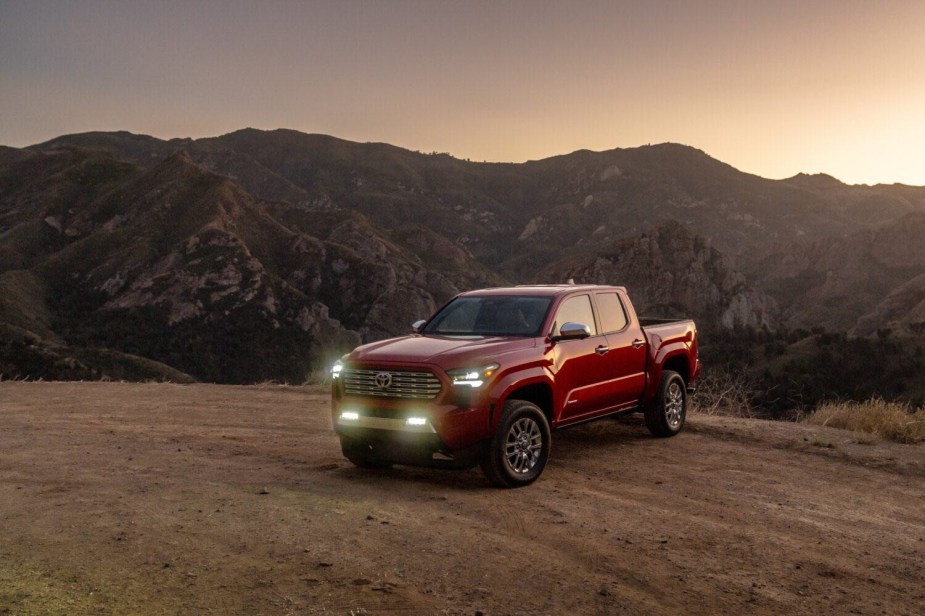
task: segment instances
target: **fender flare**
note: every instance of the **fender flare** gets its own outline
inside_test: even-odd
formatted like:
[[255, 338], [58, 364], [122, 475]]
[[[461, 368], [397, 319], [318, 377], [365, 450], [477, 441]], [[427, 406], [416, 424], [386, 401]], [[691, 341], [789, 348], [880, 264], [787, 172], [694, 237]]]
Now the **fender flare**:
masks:
[[688, 367], [689, 374], [693, 374], [693, 368], [690, 364], [690, 350], [687, 342], [677, 341], [665, 345], [659, 348], [649, 367], [649, 380], [643, 402], [647, 402], [654, 399], [663, 373], [665, 364], [669, 361], [679, 356], [683, 358]]
[[[504, 375], [493, 384], [489, 392], [488, 398], [491, 410], [488, 417], [489, 429], [493, 434], [500, 422], [501, 410], [503, 406], [513, 392], [524, 387], [539, 384], [549, 387], [551, 398], [554, 393], [553, 379], [546, 369], [541, 366], [534, 366], [524, 370], [520, 370]], [[554, 409], [544, 409], [551, 423], [554, 416]]]

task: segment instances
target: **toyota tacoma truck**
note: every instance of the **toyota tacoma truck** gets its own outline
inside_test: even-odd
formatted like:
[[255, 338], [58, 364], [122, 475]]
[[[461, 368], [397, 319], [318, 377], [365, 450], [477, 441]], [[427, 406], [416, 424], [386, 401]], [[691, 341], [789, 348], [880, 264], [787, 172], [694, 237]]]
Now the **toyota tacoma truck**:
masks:
[[332, 369], [332, 420], [345, 457], [359, 467], [370, 468], [399, 464], [470, 468], [478, 464], [491, 482], [502, 487], [524, 486], [539, 478], [548, 460], [554, 430], [615, 414], [642, 412], [650, 432], [659, 438], [677, 435], [684, 426], [688, 394], [693, 392], [701, 369], [694, 321], [639, 319], [624, 287], [570, 284], [487, 289], [461, 293], [427, 319], [414, 323], [410, 335], [362, 345], [340, 359]]

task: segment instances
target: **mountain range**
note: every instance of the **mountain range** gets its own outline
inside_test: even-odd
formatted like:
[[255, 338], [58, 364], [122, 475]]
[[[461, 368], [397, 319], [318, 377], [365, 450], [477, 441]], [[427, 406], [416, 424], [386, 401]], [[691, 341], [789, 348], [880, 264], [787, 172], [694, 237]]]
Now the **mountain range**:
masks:
[[899, 185], [851, 186], [820, 174], [773, 181], [739, 171], [689, 146], [664, 144], [599, 152], [583, 151], [527, 163], [479, 163], [377, 143], [356, 143], [322, 135], [246, 129], [215, 138], [163, 140], [124, 132], [68, 135], [26, 148], [0, 149], [0, 375], [54, 378], [160, 378], [244, 383], [270, 380], [301, 382], [355, 343], [403, 333], [460, 290], [508, 284], [576, 281], [626, 285], [640, 312], [654, 316], [693, 315], [704, 330], [828, 330], [858, 336], [921, 336], [925, 331], [925, 187]]

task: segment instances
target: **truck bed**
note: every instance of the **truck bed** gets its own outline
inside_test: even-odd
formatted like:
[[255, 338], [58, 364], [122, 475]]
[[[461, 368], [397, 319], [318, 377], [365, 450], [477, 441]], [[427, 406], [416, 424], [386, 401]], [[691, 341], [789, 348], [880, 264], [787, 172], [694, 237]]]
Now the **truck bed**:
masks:
[[[656, 377], [650, 381], [650, 386], [654, 386], [659, 381], [663, 354], [672, 349], [685, 349], [686, 354], [692, 354], [695, 359], [697, 355], [696, 326], [692, 319], [673, 319], [642, 317], [637, 317], [649, 345], [648, 360], [650, 364], [646, 371], [653, 372], [649, 376]], [[690, 385], [699, 373], [699, 360], [696, 360], [690, 368], [693, 374], [687, 373], [682, 374], [688, 384], [688, 392], [694, 392], [697, 387]], [[651, 398], [652, 391], [648, 394]]]
[[662, 344], [672, 341], [690, 341], [696, 329], [694, 322], [690, 319], [670, 319], [643, 317], [639, 317], [640, 326], [651, 342], [655, 343], [655, 347], [661, 345], [652, 338], [656, 337], [660, 340]]
[[664, 318], [646, 317], [638, 317], [640, 326], [645, 327], [663, 325], [678, 323], [684, 323], [691, 322], [691, 319]]

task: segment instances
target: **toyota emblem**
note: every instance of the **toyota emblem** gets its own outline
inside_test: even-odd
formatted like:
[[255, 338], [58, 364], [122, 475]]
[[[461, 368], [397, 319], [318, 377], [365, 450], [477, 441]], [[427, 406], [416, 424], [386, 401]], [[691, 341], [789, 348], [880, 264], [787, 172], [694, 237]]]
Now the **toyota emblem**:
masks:
[[391, 386], [392, 380], [392, 375], [388, 372], [380, 372], [376, 374], [374, 379], [376, 387], [380, 389], [387, 389]]

